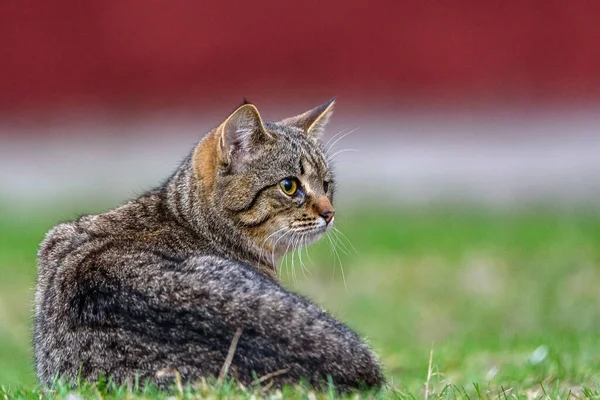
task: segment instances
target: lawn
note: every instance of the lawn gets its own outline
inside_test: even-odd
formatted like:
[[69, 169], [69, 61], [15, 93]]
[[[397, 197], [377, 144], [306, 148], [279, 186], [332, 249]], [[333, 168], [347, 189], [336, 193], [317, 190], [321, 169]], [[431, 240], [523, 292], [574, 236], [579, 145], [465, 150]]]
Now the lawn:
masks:
[[[338, 235], [338, 255], [332, 253], [329, 241], [325, 240], [301, 255], [308, 271], [303, 270], [299, 255], [294, 256], [294, 275], [291, 256], [283, 263], [281, 273], [285, 284], [315, 300], [366, 337], [380, 357], [391, 385], [377, 396], [404, 398], [453, 398], [457, 397], [528, 398], [577, 396], [600, 399], [600, 214], [595, 210], [555, 210], [540, 208], [496, 212], [454, 207], [432, 207], [424, 209], [393, 209], [384, 207], [371, 210], [338, 210], [335, 223], [348, 239]], [[45, 232], [56, 222], [73, 217], [73, 213], [0, 207], [0, 396], [38, 398], [31, 354], [31, 315], [36, 249]], [[250, 397], [251, 389], [241, 390], [230, 382], [219, 388], [209, 384], [193, 390], [184, 387], [181, 396]], [[312, 398], [313, 394], [302, 388], [287, 388], [282, 397]], [[95, 396], [104, 391], [91, 387], [83, 390], [83, 397]], [[121, 388], [108, 396], [134, 397], [127, 389]], [[157, 397], [157, 392], [149, 392], [136, 394], [143, 397]], [[57, 388], [59, 398], [69, 390]], [[99, 207], [90, 207], [87, 212], [98, 211]]]

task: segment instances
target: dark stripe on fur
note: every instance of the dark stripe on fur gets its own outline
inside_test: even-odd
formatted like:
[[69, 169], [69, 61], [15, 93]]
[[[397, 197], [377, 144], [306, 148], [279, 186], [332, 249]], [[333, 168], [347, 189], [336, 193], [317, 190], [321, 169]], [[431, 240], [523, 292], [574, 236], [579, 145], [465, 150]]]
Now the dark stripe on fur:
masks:
[[231, 208], [227, 208], [229, 212], [230, 211], [236, 214], [237, 214], [248, 211], [254, 207], [260, 195], [266, 190], [275, 186], [276, 186], [276, 184], [272, 184], [263, 187], [258, 190], [254, 195], [254, 196], [251, 201], [248, 205], [240, 209]]

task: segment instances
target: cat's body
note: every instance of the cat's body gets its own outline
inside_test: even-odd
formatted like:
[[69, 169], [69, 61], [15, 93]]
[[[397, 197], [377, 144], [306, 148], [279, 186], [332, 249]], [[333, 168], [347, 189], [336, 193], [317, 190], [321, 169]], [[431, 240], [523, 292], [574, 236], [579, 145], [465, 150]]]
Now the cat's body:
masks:
[[306, 380], [314, 386], [325, 386], [329, 375], [339, 389], [381, 386], [383, 379], [377, 360], [356, 334], [311, 302], [282, 288], [277, 281], [275, 259], [300, 241], [316, 241], [333, 221], [331, 174], [326, 159], [310, 130], [322, 129], [331, 107], [331, 103], [279, 124], [264, 124], [253, 106], [244, 105], [205, 138], [165, 184], [116, 209], [100, 215], [84, 216], [74, 222], [60, 224], [47, 234], [38, 255], [39, 272], [35, 303], [35, 356], [39, 380], [48, 385], [57, 375], [69, 380], [95, 380], [105, 375], [120, 383], [147, 379], [166, 385], [165, 371], [177, 371], [186, 382], [219, 375], [236, 332], [241, 331], [230, 368], [231, 375], [246, 385], [258, 377], [277, 371], [281, 372], [272, 378], [276, 385]]

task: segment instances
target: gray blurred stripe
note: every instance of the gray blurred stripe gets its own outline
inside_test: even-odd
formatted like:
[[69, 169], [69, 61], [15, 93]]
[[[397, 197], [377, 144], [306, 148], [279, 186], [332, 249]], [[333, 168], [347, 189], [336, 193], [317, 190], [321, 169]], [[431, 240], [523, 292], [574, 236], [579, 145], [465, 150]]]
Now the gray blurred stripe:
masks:
[[[600, 113], [564, 111], [528, 115], [524, 113], [432, 114], [363, 116], [336, 115], [328, 133], [329, 137], [343, 129], [359, 129], [335, 145], [333, 151], [344, 149], [357, 149], [336, 156], [340, 193], [337, 200], [344, 204], [369, 202], [418, 204], [432, 202], [459, 201], [496, 206], [530, 203], [570, 204], [598, 203], [600, 192]], [[32, 204], [59, 201], [68, 196], [86, 199], [120, 200], [132, 197], [165, 179], [201, 136], [212, 126], [206, 123], [218, 121], [219, 117], [210, 116], [198, 117], [165, 115], [158, 117], [134, 118], [127, 120], [96, 120], [68, 121], [50, 126], [26, 127], [1, 123], [0, 160], [0, 202]]]

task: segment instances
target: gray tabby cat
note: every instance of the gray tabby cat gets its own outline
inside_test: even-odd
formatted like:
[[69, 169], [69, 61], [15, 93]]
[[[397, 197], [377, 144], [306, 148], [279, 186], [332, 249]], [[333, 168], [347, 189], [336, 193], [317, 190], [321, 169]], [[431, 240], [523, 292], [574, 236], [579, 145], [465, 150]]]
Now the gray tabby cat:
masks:
[[163, 386], [168, 385], [161, 371], [176, 370], [187, 383], [218, 375], [237, 330], [242, 329], [229, 372], [243, 384], [275, 371], [285, 371], [272, 378], [276, 386], [304, 380], [316, 387], [327, 385], [328, 376], [340, 390], [381, 386], [384, 381], [378, 361], [363, 341], [352, 330], [306, 299], [283, 288], [277, 281], [276, 260], [300, 239], [310, 242], [318, 240], [334, 223], [332, 171], [319, 138], [332, 111], [333, 100], [303, 114], [277, 123], [264, 122], [252, 104], [243, 104], [218, 127], [204, 137], [176, 171], [163, 185], [120, 207], [102, 214], [83, 216], [76, 221], [59, 224], [46, 235], [38, 254], [39, 273], [35, 298], [35, 356], [38, 379], [46, 386], [57, 376], [73, 381], [80, 379], [93, 381], [105, 376], [122, 383], [149, 380]]

